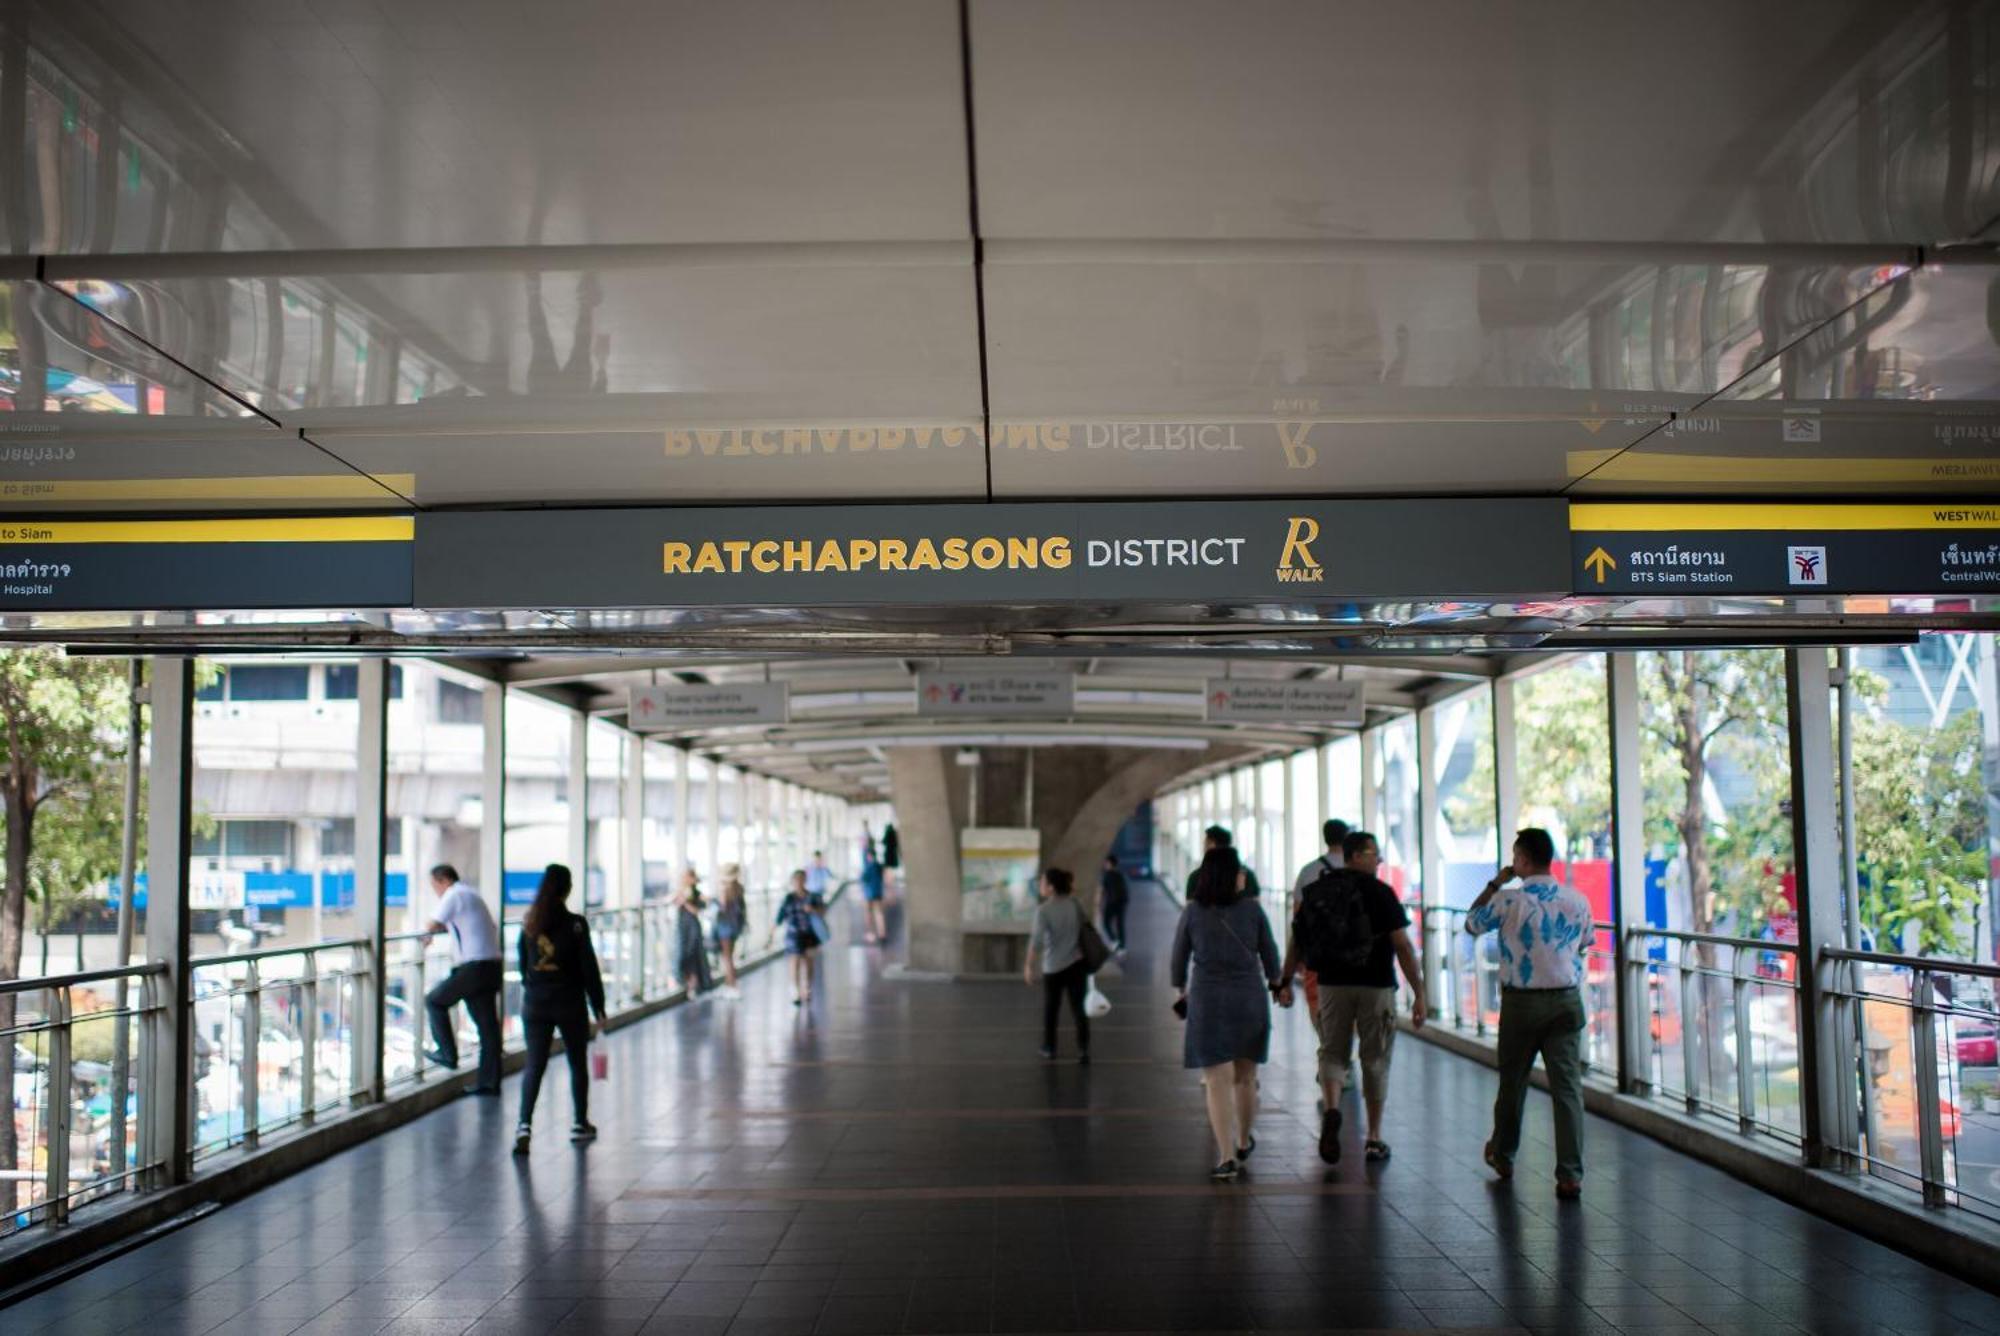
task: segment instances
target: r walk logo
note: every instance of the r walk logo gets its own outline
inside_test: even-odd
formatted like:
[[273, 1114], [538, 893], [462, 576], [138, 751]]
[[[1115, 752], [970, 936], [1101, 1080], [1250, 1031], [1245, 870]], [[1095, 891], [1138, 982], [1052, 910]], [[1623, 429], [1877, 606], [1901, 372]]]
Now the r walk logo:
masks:
[[1275, 573], [1279, 582], [1322, 582], [1325, 577], [1325, 571], [1312, 552], [1310, 545], [1320, 537], [1321, 524], [1314, 518], [1293, 516], [1288, 518], [1288, 528], [1279, 563]]

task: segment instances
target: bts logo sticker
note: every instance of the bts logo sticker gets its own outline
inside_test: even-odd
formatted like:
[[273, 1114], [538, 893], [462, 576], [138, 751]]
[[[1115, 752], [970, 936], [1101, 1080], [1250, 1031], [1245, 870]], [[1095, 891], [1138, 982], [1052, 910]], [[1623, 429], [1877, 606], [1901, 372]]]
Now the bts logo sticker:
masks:
[[1788, 582], [1795, 586], [1824, 586], [1828, 583], [1827, 572], [1827, 549], [1823, 546], [1791, 546], [1787, 548]]

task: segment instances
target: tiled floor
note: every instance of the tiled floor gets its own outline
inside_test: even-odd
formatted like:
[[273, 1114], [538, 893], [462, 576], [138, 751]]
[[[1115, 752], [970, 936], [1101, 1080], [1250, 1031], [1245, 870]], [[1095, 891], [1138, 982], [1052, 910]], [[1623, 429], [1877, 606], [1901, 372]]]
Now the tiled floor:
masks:
[[672, 1333], [1249, 1330], [1414, 1330], [1678, 1333], [2000, 1333], [2000, 1300], [1775, 1201], [1636, 1135], [1592, 1119], [1587, 1199], [1564, 1206], [1552, 1199], [1546, 1104], [1536, 1095], [1520, 1174], [1511, 1189], [1494, 1185], [1478, 1163], [1493, 1082], [1485, 1069], [1408, 1039], [1397, 1050], [1391, 1109], [1392, 1163], [1325, 1170], [1313, 1152], [1311, 1051], [1300, 1012], [1282, 1015], [1253, 1175], [1231, 1187], [1206, 1183], [1210, 1151], [1197, 1086], [1183, 1069], [1160, 962], [1173, 908], [1150, 897], [1134, 910], [1134, 951], [1088, 1068], [1035, 1060], [1038, 995], [1017, 983], [947, 985], [883, 980], [879, 953], [843, 945], [829, 952], [813, 1009], [795, 1013], [778, 971], [756, 975], [742, 1001], [685, 1007], [612, 1037], [610, 1082], [596, 1087], [602, 1141], [584, 1151], [566, 1145], [567, 1091], [555, 1080], [543, 1096], [543, 1141], [523, 1164], [506, 1154], [513, 1103], [463, 1101], [0, 1314], [5, 1335], [114, 1333]]

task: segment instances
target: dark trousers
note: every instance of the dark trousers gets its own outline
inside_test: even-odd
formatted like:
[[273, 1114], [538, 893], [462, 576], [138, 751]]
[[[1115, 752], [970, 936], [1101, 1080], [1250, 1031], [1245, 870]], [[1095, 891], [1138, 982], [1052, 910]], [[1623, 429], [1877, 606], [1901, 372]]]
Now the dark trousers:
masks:
[[1572, 987], [1541, 990], [1503, 989], [1497, 1048], [1499, 1091], [1495, 1101], [1493, 1147], [1496, 1157], [1510, 1165], [1517, 1151], [1529, 1079], [1537, 1054], [1542, 1058], [1548, 1080], [1554, 1119], [1557, 1179], [1583, 1181], [1583, 1119], [1581, 1038], [1587, 1022], [1579, 989]]
[[1126, 900], [1104, 902], [1102, 913], [1104, 934], [1116, 949], [1124, 950], [1126, 943]]
[[1067, 995], [1075, 1023], [1079, 1052], [1089, 1052], [1089, 1020], [1083, 1007], [1090, 975], [1080, 960], [1062, 970], [1044, 974], [1044, 994], [1043, 1040], [1045, 1048], [1054, 1049], [1059, 1008], [1062, 998]]
[[498, 959], [468, 962], [455, 967], [449, 976], [427, 994], [426, 1002], [434, 1044], [448, 1065], [456, 1065], [459, 1054], [451, 1016], [452, 1006], [463, 1001], [479, 1036], [480, 1054], [476, 1089], [496, 1092], [500, 1089], [502, 1037], [497, 1001], [503, 984], [502, 964]]
[[589, 1070], [588, 1063], [589, 1023], [587, 1012], [580, 1009], [551, 1016], [524, 1014], [523, 1025], [526, 1047], [526, 1063], [521, 1094], [519, 1123], [530, 1124], [551, 1053], [554, 1036], [560, 1032], [568, 1059], [574, 1123], [581, 1124], [588, 1121]]

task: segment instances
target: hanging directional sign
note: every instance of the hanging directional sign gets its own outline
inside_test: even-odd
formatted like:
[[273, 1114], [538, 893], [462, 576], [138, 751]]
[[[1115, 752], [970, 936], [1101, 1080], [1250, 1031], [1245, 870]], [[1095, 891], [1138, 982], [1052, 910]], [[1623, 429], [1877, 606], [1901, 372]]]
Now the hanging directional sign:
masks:
[[0, 520], [0, 610], [152, 610], [301, 608], [359, 609], [409, 607], [413, 593], [413, 518], [405, 516], [187, 520]]
[[916, 686], [918, 715], [926, 717], [1039, 718], [1063, 719], [1072, 714], [1074, 675], [1062, 670], [1004, 670], [974, 669], [963, 671], [918, 672]]
[[2000, 592], [2000, 504], [1941, 503], [1797, 504], [1574, 503], [1570, 509], [1573, 590], [1581, 594], [1691, 596], [1750, 595], [1808, 597], [1818, 594], [1952, 595]]
[[1316, 680], [1268, 680], [1225, 678], [1208, 679], [1205, 694], [1206, 719], [1210, 722], [1280, 723], [1323, 723], [1359, 726], [1365, 722], [1364, 686], [1360, 681]]
[[633, 688], [628, 695], [628, 726], [637, 732], [673, 731], [738, 724], [786, 723], [789, 717], [788, 685], [780, 681], [736, 684], [681, 684]]

